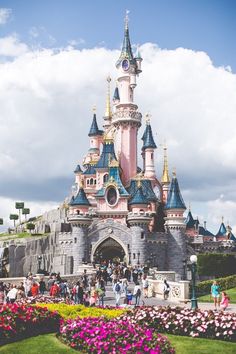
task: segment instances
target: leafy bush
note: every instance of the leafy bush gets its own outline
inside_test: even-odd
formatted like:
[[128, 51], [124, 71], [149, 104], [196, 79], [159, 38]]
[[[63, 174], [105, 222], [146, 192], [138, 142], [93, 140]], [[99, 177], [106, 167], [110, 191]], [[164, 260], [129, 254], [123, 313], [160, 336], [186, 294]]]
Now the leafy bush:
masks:
[[82, 318], [89, 317], [99, 317], [103, 316], [109, 319], [111, 319], [115, 317], [117, 317], [124, 313], [126, 310], [122, 309], [118, 309], [114, 308], [110, 309], [104, 308], [90, 307], [86, 307], [82, 305], [70, 305], [62, 303], [52, 304], [45, 303], [43, 304], [38, 304], [38, 306], [46, 307], [50, 311], [57, 311], [62, 318], [67, 319], [73, 319], [78, 317]]
[[5, 304], [0, 307], [0, 345], [9, 342], [14, 341], [31, 336], [52, 332], [56, 332], [59, 328], [60, 317], [57, 313], [49, 311], [45, 308], [28, 306], [15, 304]]
[[236, 273], [236, 259], [234, 255], [230, 254], [222, 254], [211, 253], [207, 254], [202, 254], [198, 255], [198, 274], [201, 275], [217, 277], [224, 277], [230, 275], [232, 275]]
[[236, 341], [236, 314], [221, 311], [221, 312], [194, 310], [184, 308], [172, 307], [144, 307], [142, 308], [137, 308], [122, 315], [121, 315], [120, 319], [131, 322], [135, 325], [147, 326], [155, 329], [160, 332], [164, 332], [176, 335], [180, 335], [216, 339], [220, 339], [230, 341]]
[[152, 354], [161, 354], [175, 353], [166, 337], [162, 336], [152, 329], [150, 329], [145, 326], [134, 324], [126, 320], [117, 319], [109, 320], [102, 318], [94, 318], [90, 317], [85, 319], [78, 318], [74, 320], [68, 320], [60, 325], [60, 338], [71, 347], [85, 353], [98, 354], [105, 354], [109, 353], [118, 354], [147, 353]]
[[[236, 287], [236, 275], [232, 275], [227, 277], [217, 279], [218, 285], [220, 286], [220, 290], [226, 290], [231, 288]], [[213, 285], [213, 281], [211, 280], [206, 280], [208, 281], [203, 281], [197, 284], [196, 288], [197, 294], [197, 296], [206, 295], [206, 294], [210, 294], [212, 283]]]

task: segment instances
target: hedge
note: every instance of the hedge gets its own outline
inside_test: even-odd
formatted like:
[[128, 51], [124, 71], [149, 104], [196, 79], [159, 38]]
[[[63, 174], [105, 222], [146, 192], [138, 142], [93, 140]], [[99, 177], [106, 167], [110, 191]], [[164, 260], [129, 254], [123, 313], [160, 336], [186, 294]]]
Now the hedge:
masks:
[[[221, 278], [217, 278], [218, 285], [220, 286], [220, 290], [226, 290], [231, 288], [236, 287], [236, 275], [232, 275], [227, 277]], [[201, 296], [203, 295], [210, 294], [211, 290], [211, 287], [213, 283], [213, 280], [206, 280], [208, 281], [203, 281], [197, 284], [196, 288], [197, 294], [197, 296]]]
[[208, 276], [220, 278], [218, 277], [224, 277], [236, 274], [236, 259], [235, 255], [231, 254], [222, 254], [212, 253], [208, 253], [206, 254], [199, 254], [198, 257], [198, 274]]

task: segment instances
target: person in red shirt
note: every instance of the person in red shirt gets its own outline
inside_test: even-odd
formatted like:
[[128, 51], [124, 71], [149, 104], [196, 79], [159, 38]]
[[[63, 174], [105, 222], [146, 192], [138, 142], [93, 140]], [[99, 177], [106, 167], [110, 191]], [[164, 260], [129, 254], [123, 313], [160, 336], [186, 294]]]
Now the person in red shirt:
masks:
[[31, 287], [31, 293], [33, 297], [37, 296], [39, 293], [39, 287], [37, 283], [35, 282], [34, 281]]
[[50, 289], [50, 296], [57, 297], [59, 294], [59, 286], [55, 283], [57, 282], [54, 282]]

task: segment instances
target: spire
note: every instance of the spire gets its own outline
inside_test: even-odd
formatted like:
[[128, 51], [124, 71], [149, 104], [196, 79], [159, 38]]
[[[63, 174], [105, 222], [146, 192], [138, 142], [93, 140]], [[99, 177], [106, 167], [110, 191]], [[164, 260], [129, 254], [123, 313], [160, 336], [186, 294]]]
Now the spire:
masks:
[[162, 183], [165, 184], [163, 183], [169, 184], [170, 182], [169, 174], [168, 172], [168, 168], [167, 151], [167, 147], [164, 143], [163, 151], [164, 149], [164, 161], [163, 172], [161, 180]]
[[128, 59], [131, 61], [135, 60], [134, 59], [131, 46], [129, 34], [129, 29], [128, 25], [129, 19], [128, 15], [130, 11], [126, 10], [125, 23], [124, 36], [122, 48], [120, 56], [117, 62], [117, 66], [120, 64], [123, 59]]
[[92, 122], [88, 136], [90, 137], [93, 136], [102, 135], [103, 133], [103, 131], [99, 130], [98, 127], [96, 117], [96, 109], [94, 106], [93, 110], [94, 114], [93, 112], [93, 118]]
[[76, 196], [77, 197], [72, 197], [72, 198], [69, 204], [72, 206], [81, 205], [86, 206], [90, 206], [90, 204], [84, 191], [83, 187], [80, 187], [80, 188]]
[[222, 216], [222, 222], [218, 231], [216, 235], [216, 237], [219, 236], [225, 236], [227, 232], [224, 222], [224, 218]]
[[189, 211], [186, 219], [185, 221], [187, 230], [189, 228], [191, 228], [189, 229], [194, 228], [195, 224], [195, 220], [194, 220], [190, 209], [189, 207]]
[[156, 144], [155, 144], [154, 140], [150, 123], [150, 115], [148, 114], [146, 114], [146, 128], [142, 138], [143, 142], [143, 145], [142, 150], [145, 150], [147, 148], [153, 148], [153, 149], [157, 148]]
[[166, 207], [164, 208], [169, 209], [186, 209], [179, 187], [178, 182], [176, 175], [176, 172], [173, 172], [173, 175], [170, 188], [168, 195]]
[[146, 196], [144, 195], [141, 185], [138, 185], [138, 182], [137, 185], [138, 188], [135, 194], [129, 202], [129, 205], [138, 204], [149, 204], [149, 202]]
[[107, 80], [107, 89], [106, 104], [106, 108], [104, 118], [106, 120], [111, 120], [112, 114], [110, 102], [110, 85], [111, 79], [109, 75], [106, 80]]

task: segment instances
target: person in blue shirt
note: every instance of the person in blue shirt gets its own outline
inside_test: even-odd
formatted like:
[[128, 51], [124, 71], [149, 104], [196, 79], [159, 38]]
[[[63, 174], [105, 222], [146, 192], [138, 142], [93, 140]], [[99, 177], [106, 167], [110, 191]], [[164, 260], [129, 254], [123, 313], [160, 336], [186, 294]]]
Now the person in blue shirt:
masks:
[[219, 309], [220, 305], [220, 288], [218, 284], [217, 285], [217, 281], [214, 281], [212, 286], [211, 287], [211, 295], [213, 299], [215, 308], [216, 311], [217, 309], [217, 305]]

